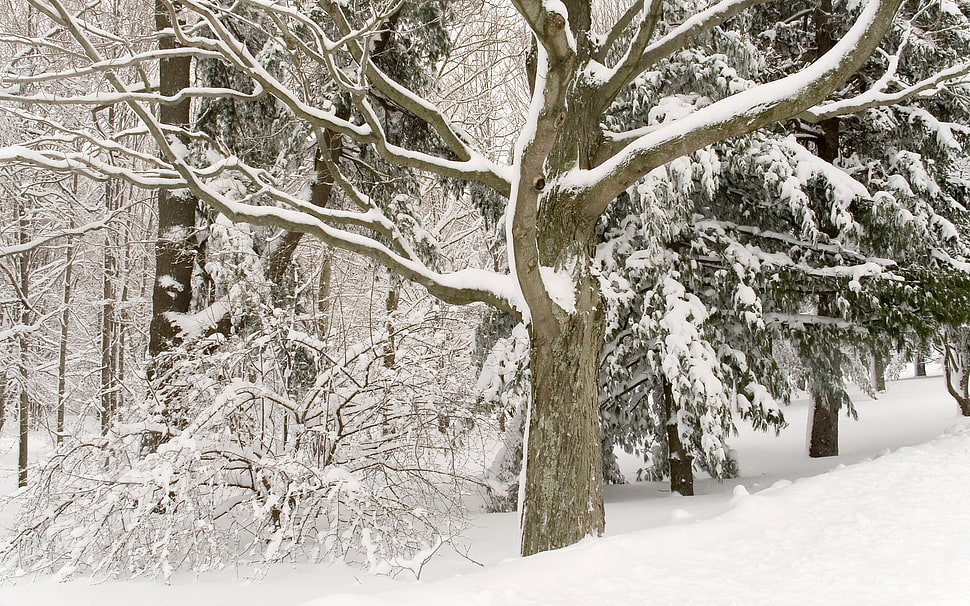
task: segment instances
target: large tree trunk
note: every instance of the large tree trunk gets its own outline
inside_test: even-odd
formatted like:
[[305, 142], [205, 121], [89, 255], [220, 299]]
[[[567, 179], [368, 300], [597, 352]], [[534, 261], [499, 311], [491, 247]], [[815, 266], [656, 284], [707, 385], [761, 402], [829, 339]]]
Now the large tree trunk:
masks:
[[559, 336], [550, 342], [533, 334], [531, 350], [532, 402], [529, 416], [524, 499], [520, 513], [522, 521], [522, 554], [527, 555], [568, 546], [588, 536], [602, 534], [605, 526], [603, 503], [603, 474], [598, 389], [599, 364], [603, 338], [603, 320], [599, 307], [568, 315], [561, 324]]
[[[155, 281], [152, 300], [153, 306], [149, 340], [149, 354], [154, 357], [170, 349], [181, 341], [180, 331], [173, 317], [189, 312], [192, 300], [192, 277], [197, 247], [195, 224], [197, 200], [185, 190], [176, 191], [158, 190], [158, 239], [156, 245], [156, 262]], [[175, 95], [191, 84], [191, 59], [187, 57], [171, 57], [159, 61], [160, 93], [165, 96]], [[188, 127], [190, 122], [190, 101], [186, 99], [176, 104], [160, 104], [159, 119], [164, 124]], [[156, 28], [162, 30], [172, 26], [165, 2], [156, 0]], [[162, 49], [179, 48], [175, 36], [161, 36], [158, 45]]]
[[[547, 105], [537, 125], [537, 135], [522, 150], [519, 160], [522, 177], [515, 195], [510, 241], [515, 255], [511, 259], [522, 293], [530, 308], [530, 361], [532, 392], [524, 450], [525, 479], [520, 506], [522, 532], [521, 553], [527, 555], [568, 546], [588, 536], [600, 536], [604, 530], [602, 430], [599, 402], [599, 372], [605, 331], [604, 302], [591, 267], [595, 251], [597, 218], [586, 212], [587, 201], [574, 198], [569, 191], [546, 187], [556, 176], [576, 165], [589, 169], [599, 133], [599, 118], [582, 111], [567, 111], [565, 91], [572, 75], [570, 65], [575, 57], [565, 58], [547, 71], [543, 87]], [[570, 23], [579, 31], [588, 31], [590, 3], [567, 0]], [[567, 277], [572, 286], [572, 301], [556, 300], [565, 293], [552, 294], [544, 271]], [[572, 89], [569, 103], [575, 107], [595, 108], [588, 91], [579, 86]]]
[[687, 451], [679, 434], [677, 418], [677, 408], [670, 383], [664, 379], [663, 388], [664, 409], [666, 420], [666, 432], [668, 447], [668, 455], [671, 491], [676, 492], [684, 496], [694, 496], [692, 458]]

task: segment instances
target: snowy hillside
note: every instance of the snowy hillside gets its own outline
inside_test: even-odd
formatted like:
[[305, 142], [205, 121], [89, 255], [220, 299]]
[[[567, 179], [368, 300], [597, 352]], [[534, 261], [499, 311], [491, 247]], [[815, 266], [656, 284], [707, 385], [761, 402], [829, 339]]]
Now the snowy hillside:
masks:
[[[95, 584], [81, 580], [59, 585], [43, 578], [34, 583], [0, 588], [0, 606], [92, 605], [189, 606], [235, 605], [314, 606], [492, 605], [691, 604], [966, 604], [970, 593], [970, 524], [965, 520], [970, 496], [970, 423], [960, 418], [939, 377], [898, 381], [876, 401], [857, 396], [860, 422], [843, 421], [841, 458], [813, 461], [804, 456], [805, 403], [797, 403], [785, 411], [792, 425], [780, 436], [746, 433], [735, 439], [743, 477], [723, 484], [700, 480], [697, 498], [670, 496], [659, 483], [635, 483], [608, 490], [607, 536], [560, 551], [517, 559], [515, 515], [486, 515], [475, 519], [465, 542], [469, 560], [444, 551], [429, 564], [420, 581], [367, 576], [359, 571], [306, 566], [276, 567], [259, 581], [246, 581], [246, 571], [227, 571], [198, 578], [181, 576], [170, 587], [144, 580]], [[630, 478], [637, 462], [629, 457], [623, 461]]]

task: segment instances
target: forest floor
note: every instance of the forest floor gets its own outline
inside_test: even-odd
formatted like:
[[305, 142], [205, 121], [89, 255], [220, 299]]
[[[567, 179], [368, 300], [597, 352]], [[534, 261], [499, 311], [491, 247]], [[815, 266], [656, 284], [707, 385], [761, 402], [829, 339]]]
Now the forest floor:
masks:
[[[0, 606], [292, 606], [415, 606], [638, 605], [695, 604], [713, 605], [800, 604], [858, 605], [970, 604], [970, 420], [960, 418], [940, 376], [897, 380], [875, 400], [859, 394], [855, 398], [860, 420], [842, 419], [840, 457], [811, 460], [805, 453], [807, 402], [796, 402], [784, 412], [791, 425], [778, 436], [743, 430], [735, 440], [742, 477], [721, 483], [698, 479], [695, 498], [671, 495], [662, 483], [636, 482], [607, 489], [607, 536], [554, 552], [518, 559], [516, 514], [477, 515], [456, 549], [443, 548], [426, 566], [420, 580], [371, 576], [356, 569], [307, 565], [278, 565], [256, 581], [239, 569], [201, 575], [178, 574], [169, 585], [146, 580], [97, 583], [83, 579], [60, 584], [46, 578], [0, 588]], [[0, 438], [0, 476], [3, 490], [15, 483], [15, 446], [12, 436]], [[624, 455], [620, 463], [630, 480], [635, 479], [636, 458]]]

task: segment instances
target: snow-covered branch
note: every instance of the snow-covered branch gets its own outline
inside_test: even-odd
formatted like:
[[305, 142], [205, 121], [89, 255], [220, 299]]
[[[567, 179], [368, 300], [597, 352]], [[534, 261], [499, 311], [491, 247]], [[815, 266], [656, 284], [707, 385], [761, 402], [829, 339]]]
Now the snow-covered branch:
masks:
[[[458, 179], [478, 181], [508, 196], [510, 178], [505, 170], [488, 160], [480, 152], [474, 152], [458, 135], [441, 112], [432, 104], [406, 88], [395, 84], [368, 60], [364, 62], [368, 67], [363, 75], [377, 88], [389, 98], [431, 125], [447, 144], [456, 152], [457, 160], [443, 158], [424, 152], [404, 148], [390, 144], [381, 132], [376, 131], [372, 122], [365, 126], [359, 126], [337, 117], [333, 110], [322, 111], [302, 100], [295, 92], [269, 73], [225, 24], [220, 13], [206, 5], [189, 1], [187, 5], [203, 18], [216, 39], [188, 35], [180, 31], [175, 32], [183, 45], [220, 52], [224, 60], [244, 71], [259, 85], [291, 110], [298, 117], [318, 128], [324, 128], [347, 136], [360, 143], [374, 146], [388, 162], [404, 167], [428, 171]], [[362, 33], [349, 29], [339, 42], [323, 41], [324, 48], [312, 49], [311, 59], [324, 61], [324, 66], [337, 84], [346, 87], [356, 99], [363, 99], [362, 92], [357, 84], [347, 81], [347, 76], [331, 56], [338, 44], [357, 45], [357, 39]], [[258, 2], [249, 2], [251, 6], [274, 10], [273, 6]], [[333, 8], [334, 15], [342, 15], [338, 8]], [[309, 47], [304, 44], [303, 48], [310, 52]]]
[[[179, 179], [172, 179], [167, 173], [151, 178], [134, 170], [106, 165], [88, 155], [37, 152], [21, 146], [6, 148], [3, 159], [26, 161], [35, 165], [62, 171], [77, 170], [92, 177], [117, 176], [143, 187], [186, 187], [212, 207], [234, 221], [277, 227], [314, 235], [328, 244], [364, 255], [387, 266], [404, 277], [424, 286], [438, 298], [456, 304], [484, 302], [514, 314], [521, 306], [508, 276], [482, 270], [468, 269], [448, 274], [435, 273], [409, 255], [404, 256], [372, 238], [345, 230], [339, 226], [365, 226], [386, 234], [393, 234], [393, 228], [381, 214], [334, 211], [316, 208], [274, 187], [263, 174], [246, 166], [234, 157], [223, 158], [204, 170], [190, 166], [185, 157], [186, 151], [176, 138], [169, 136], [172, 129], [160, 123], [141, 97], [130, 92], [114, 72], [106, 71], [105, 76], [123, 100], [140, 119]], [[356, 125], [336, 117], [333, 111], [321, 111], [305, 103], [268, 72], [252, 54], [229, 31], [214, 12], [204, 6], [193, 6], [212, 29], [215, 39], [189, 36], [175, 28], [183, 43], [218, 53], [238, 67], [247, 71], [254, 80], [284, 103], [296, 114], [315, 126], [332, 130], [362, 142], [381, 144], [371, 128]], [[260, 187], [243, 201], [233, 200], [210, 184], [210, 178], [228, 170], [240, 170]], [[51, 0], [48, 8], [54, 11], [65, 29], [73, 36], [93, 63], [104, 64], [105, 60], [87, 36], [86, 31], [58, 0]], [[434, 169], [438, 173], [469, 177], [466, 163], [445, 161], [424, 154], [393, 150], [392, 155], [405, 164]], [[261, 192], [298, 210], [256, 205], [246, 201]]]
[[958, 84], [966, 84], [970, 75], [970, 60], [950, 67], [918, 82], [889, 92], [890, 86], [900, 84], [891, 71], [887, 71], [877, 84], [863, 93], [850, 98], [829, 102], [810, 108], [798, 117], [811, 122], [820, 122], [830, 118], [857, 113], [874, 108], [900, 104], [915, 99], [934, 96], [946, 87]]
[[38, 74], [30, 74], [11, 76], [5, 80], [4, 87], [13, 84], [36, 84], [50, 82], [60, 82], [74, 78], [79, 78], [127, 68], [139, 68], [160, 60], [178, 57], [191, 57], [197, 59], [210, 59], [222, 57], [218, 53], [201, 49], [187, 48], [178, 48], [174, 49], [158, 49], [111, 59], [65, 70], [55, 71], [48, 71]]
[[182, 160], [175, 162], [175, 167], [186, 180], [188, 187], [195, 195], [232, 221], [283, 228], [287, 230], [311, 235], [332, 246], [360, 254], [382, 264], [403, 277], [423, 286], [435, 296], [449, 303], [460, 304], [483, 302], [515, 314], [520, 306], [510, 276], [489, 271], [469, 268], [446, 274], [436, 272], [417, 261], [401, 255], [374, 239], [336, 227], [309, 213], [268, 206], [260, 206], [232, 200], [209, 185]]
[[[362, 44], [351, 27], [338, 3], [328, 3], [324, 5], [347, 41], [348, 48], [361, 66], [362, 74], [373, 87], [389, 100], [429, 124], [460, 161], [467, 162], [474, 159], [478, 162], [485, 162], [484, 157], [479, 151], [473, 148], [466, 134], [455, 129], [451, 122], [440, 108], [420, 95], [395, 81], [376, 65], [366, 52], [366, 44]], [[508, 196], [509, 191], [507, 182], [504, 187], [497, 188], [503, 195]], [[498, 174], [500, 170], [496, 167], [491, 170]]]
[[10, 164], [21, 163], [61, 173], [74, 173], [96, 181], [104, 181], [111, 178], [117, 178], [142, 188], [148, 189], [184, 187], [185, 183], [174, 171], [140, 171], [105, 162], [90, 154], [49, 150], [37, 150], [18, 145], [0, 148], [0, 164], [6, 163]]
[[718, 141], [750, 132], [800, 113], [820, 102], [859, 69], [877, 47], [895, 15], [902, 0], [871, 0], [844, 37], [828, 52], [802, 71], [779, 80], [754, 87], [716, 102], [677, 120], [672, 121], [638, 138], [619, 153], [599, 166], [589, 170], [576, 169], [564, 177], [562, 186], [583, 192], [595, 190], [596, 199], [591, 210], [601, 213], [613, 199], [647, 172], [667, 162]]
[[91, 232], [109, 228], [112, 220], [122, 212], [121, 210], [111, 211], [105, 218], [85, 224], [79, 227], [62, 229], [48, 233], [40, 237], [24, 243], [2, 247], [0, 247], [0, 259], [10, 256], [22, 254], [34, 250], [51, 242], [66, 237], [74, 237], [86, 234]]
[[747, 9], [772, 0], [723, 0], [696, 14], [652, 44], [648, 44], [657, 21], [661, 15], [661, 0], [652, 0], [650, 5], [641, 16], [637, 31], [624, 56], [614, 67], [603, 72], [599, 77], [603, 81], [598, 98], [604, 110], [621, 90], [640, 74], [664, 58], [692, 43], [700, 36]]

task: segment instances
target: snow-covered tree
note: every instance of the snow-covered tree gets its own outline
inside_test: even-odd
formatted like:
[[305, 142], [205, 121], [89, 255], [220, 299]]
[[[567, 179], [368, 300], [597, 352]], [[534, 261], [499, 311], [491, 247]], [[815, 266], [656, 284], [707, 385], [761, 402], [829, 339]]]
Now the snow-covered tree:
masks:
[[[876, 57], [838, 93], [843, 99], [870, 89], [862, 114], [842, 119], [825, 110], [807, 112], [783, 125], [697, 152], [648, 177], [627, 193], [626, 204], [614, 204], [600, 249], [611, 312], [604, 370], [604, 421], [608, 443], [644, 451], [650, 471], [668, 474], [682, 492], [690, 489], [667, 458], [688, 459], [717, 478], [730, 469], [726, 439], [738, 418], [748, 417], [759, 427], [782, 422], [774, 403], [784, 401], [798, 378], [808, 379], [816, 401], [811, 453], [836, 454], [839, 409], [853, 410], [844, 388], [844, 375], [862, 376], [860, 361], [926, 338], [941, 324], [962, 317], [963, 305], [939, 305], [946, 293], [963, 301], [967, 277], [958, 259], [967, 253], [956, 226], [966, 221], [962, 200], [968, 160], [962, 141], [962, 85], [936, 86], [946, 63], [955, 73], [967, 70], [957, 55], [926, 49], [928, 41], [946, 48], [962, 48], [966, 16], [953, 4], [942, 20], [938, 11], [907, 9]], [[691, 55], [674, 55], [643, 76], [614, 104], [613, 123], [651, 129], [752, 86], [751, 82], [804, 68], [848, 29], [808, 4], [783, 8], [767, 4], [711, 33]], [[781, 369], [775, 360], [781, 342], [795, 344], [801, 369]], [[882, 106], [878, 100], [906, 99], [898, 90], [921, 93], [903, 105]], [[665, 386], [679, 382], [689, 387], [679, 398]], [[671, 338], [671, 316], [679, 304], [681, 321]], [[670, 451], [673, 443], [689, 446], [683, 455]], [[679, 403], [671, 413], [667, 393]], [[689, 348], [682, 342], [685, 334], [695, 340]], [[801, 18], [785, 20], [789, 10]], [[677, 425], [676, 436], [665, 430]]]

